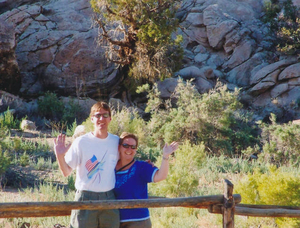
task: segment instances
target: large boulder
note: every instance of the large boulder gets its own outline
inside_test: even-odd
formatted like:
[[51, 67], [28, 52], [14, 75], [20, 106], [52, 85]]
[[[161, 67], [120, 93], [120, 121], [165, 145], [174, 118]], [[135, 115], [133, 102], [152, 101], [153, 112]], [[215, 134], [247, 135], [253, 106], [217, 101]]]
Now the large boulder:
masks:
[[97, 28], [92, 27], [92, 17], [93, 13], [89, 1], [81, 0], [73, 1], [63, 0], [55, 1], [37, 2], [15, 8], [0, 15], [0, 21], [11, 24], [16, 28], [14, 29], [17, 45], [15, 51], [22, 78], [22, 85], [20, 92], [25, 96], [36, 96], [42, 91], [53, 90], [65, 95], [80, 96], [88, 96], [99, 97], [104, 94], [109, 94], [111, 90], [118, 80], [118, 71], [113, 64], [108, 64], [106, 60], [103, 48], [98, 47], [96, 43], [97, 33]]

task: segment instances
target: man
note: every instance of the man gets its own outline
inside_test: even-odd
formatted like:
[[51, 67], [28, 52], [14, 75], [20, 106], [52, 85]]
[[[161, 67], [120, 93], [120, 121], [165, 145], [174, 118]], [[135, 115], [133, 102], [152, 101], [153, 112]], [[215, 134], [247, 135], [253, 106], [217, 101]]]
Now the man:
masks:
[[[108, 127], [111, 120], [111, 112], [107, 103], [103, 102], [98, 102], [92, 106], [90, 115], [94, 128], [93, 132], [88, 133], [75, 139], [71, 146], [65, 146], [65, 136], [61, 134], [54, 141], [54, 150], [58, 161], [59, 167], [63, 175], [67, 176], [71, 174], [72, 170], [76, 169], [76, 177], [75, 186], [77, 190], [75, 197], [75, 201], [104, 200], [115, 199], [113, 191], [115, 184], [115, 176], [114, 171], [118, 158], [118, 149], [119, 137], [108, 132]], [[72, 210], [71, 217], [71, 228], [108, 228], [119, 227], [119, 210]]]

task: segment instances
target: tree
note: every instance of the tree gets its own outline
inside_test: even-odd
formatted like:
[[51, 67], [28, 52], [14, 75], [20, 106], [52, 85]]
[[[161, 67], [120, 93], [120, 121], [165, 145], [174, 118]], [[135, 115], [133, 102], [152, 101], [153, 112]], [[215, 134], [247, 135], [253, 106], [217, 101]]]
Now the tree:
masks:
[[91, 4], [93, 9], [96, 13], [95, 21], [99, 27], [99, 43], [106, 48], [107, 59], [112, 62], [119, 64], [128, 76], [137, 80], [145, 82], [153, 82], [159, 79], [163, 79], [171, 76], [174, 71], [178, 70], [183, 55], [183, 51], [180, 45], [183, 37], [173, 35], [179, 25], [179, 21], [175, 18], [175, 14], [180, 6], [180, 0], [91, 0]]
[[286, 0], [282, 1], [276, 0], [266, 1], [264, 9], [265, 14], [262, 19], [265, 23], [269, 24], [271, 34], [273, 35], [275, 33], [276, 38], [276, 42], [277, 46], [276, 49], [280, 52], [288, 54], [293, 54], [291, 55], [298, 54], [299, 56], [300, 50], [300, 30], [299, 7], [295, 6], [292, 0]]

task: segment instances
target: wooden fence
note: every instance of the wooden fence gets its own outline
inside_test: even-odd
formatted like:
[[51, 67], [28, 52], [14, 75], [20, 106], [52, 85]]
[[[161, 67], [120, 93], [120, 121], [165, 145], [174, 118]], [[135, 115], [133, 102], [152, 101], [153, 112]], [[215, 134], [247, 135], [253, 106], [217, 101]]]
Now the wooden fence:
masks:
[[9, 203], [0, 203], [0, 218], [38, 217], [66, 216], [70, 215], [72, 209], [84, 209], [92, 210], [126, 208], [138, 208], [145, 207], [149, 208], [162, 207], [184, 207], [191, 208], [206, 209], [211, 213], [222, 214], [223, 218], [223, 228], [234, 228], [234, 215], [261, 217], [285, 217], [300, 218], [300, 207], [294, 207], [270, 205], [253, 205], [239, 204], [241, 201], [241, 196], [238, 194], [233, 194], [233, 185], [229, 180], [224, 180], [225, 187], [224, 190], [224, 195], [218, 195], [182, 198], [154, 198], [142, 200], [115, 200], [93, 201], [76, 202], [72, 201], [56, 202], [31, 202]]

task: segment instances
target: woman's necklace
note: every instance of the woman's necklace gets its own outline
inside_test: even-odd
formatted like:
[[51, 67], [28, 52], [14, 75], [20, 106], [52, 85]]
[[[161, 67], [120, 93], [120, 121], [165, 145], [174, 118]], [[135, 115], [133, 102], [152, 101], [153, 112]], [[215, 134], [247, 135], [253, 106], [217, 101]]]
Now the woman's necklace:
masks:
[[126, 167], [133, 163], [135, 160], [134, 158], [132, 161], [120, 168], [121, 169], [116, 170], [116, 172], [118, 172], [122, 170]]

